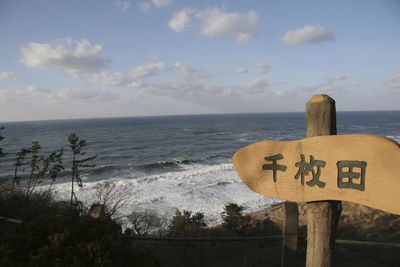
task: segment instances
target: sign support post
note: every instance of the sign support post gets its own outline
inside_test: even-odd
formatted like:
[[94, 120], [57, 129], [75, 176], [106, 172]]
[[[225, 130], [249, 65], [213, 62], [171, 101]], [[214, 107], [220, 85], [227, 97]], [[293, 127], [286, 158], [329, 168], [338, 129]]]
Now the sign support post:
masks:
[[[335, 246], [336, 230], [341, 211], [341, 201], [321, 201], [319, 202], [310, 202], [306, 204], [307, 224], [307, 248], [306, 267], [320, 267], [318, 266], [330, 267], [332, 264], [333, 251]], [[315, 95], [310, 98], [306, 105], [307, 129], [307, 137], [311, 137], [325, 135], [336, 135], [336, 114], [335, 101], [327, 95]]]
[[251, 144], [236, 151], [232, 159], [236, 171], [245, 184], [252, 190], [260, 194], [288, 201], [285, 205], [285, 217], [283, 225], [283, 233], [282, 266], [296, 266], [296, 260], [298, 216], [297, 205], [289, 202], [305, 202], [307, 221], [307, 267], [331, 267], [333, 259], [337, 225], [341, 211], [341, 201], [347, 201], [359, 204], [400, 215], [400, 195], [397, 191], [400, 187], [400, 145], [394, 140], [381, 136], [366, 134], [354, 134], [336, 135], [336, 118], [335, 101], [327, 95], [314, 95], [307, 103], [306, 107], [307, 125], [307, 138], [291, 141], [273, 140], [263, 141]]
[[283, 240], [282, 242], [281, 263], [281, 267], [292, 267], [297, 265], [297, 259], [298, 237], [298, 229], [299, 217], [298, 204], [295, 202], [285, 201], [284, 205], [284, 209], [282, 231]]

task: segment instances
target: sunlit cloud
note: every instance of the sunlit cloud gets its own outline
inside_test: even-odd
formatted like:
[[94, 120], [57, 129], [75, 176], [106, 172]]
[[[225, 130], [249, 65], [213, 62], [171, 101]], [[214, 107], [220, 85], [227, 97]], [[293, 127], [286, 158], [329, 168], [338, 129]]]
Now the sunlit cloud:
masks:
[[241, 13], [227, 12], [217, 7], [206, 9], [197, 9], [185, 8], [178, 12], [176, 12], [168, 23], [171, 30], [180, 33], [189, 27], [192, 19], [196, 21], [196, 26], [200, 35], [207, 37], [220, 37], [233, 35], [238, 44], [242, 44], [249, 43], [258, 34], [258, 16], [256, 12], [252, 11]]
[[335, 41], [335, 37], [332, 33], [320, 26], [316, 25], [305, 25], [304, 27], [293, 30], [288, 31], [281, 39], [282, 43], [289, 46], [293, 46], [297, 45], [314, 43], [333, 42]]
[[101, 44], [92, 44], [86, 39], [79, 40], [72, 42], [72, 38], [65, 38], [56, 40], [49, 43], [38, 43], [32, 42], [25, 45], [20, 48], [21, 57], [20, 62], [25, 66], [29, 68], [48, 69], [57, 69], [73, 75], [78, 75], [82, 73], [93, 72], [97, 72], [107, 67], [112, 61], [104, 55]]
[[139, 3], [139, 5], [140, 9], [144, 12], [146, 12], [152, 9], [153, 7], [158, 9], [163, 8], [170, 5], [172, 2], [172, 0], [146, 0], [148, 1], [143, 1]]

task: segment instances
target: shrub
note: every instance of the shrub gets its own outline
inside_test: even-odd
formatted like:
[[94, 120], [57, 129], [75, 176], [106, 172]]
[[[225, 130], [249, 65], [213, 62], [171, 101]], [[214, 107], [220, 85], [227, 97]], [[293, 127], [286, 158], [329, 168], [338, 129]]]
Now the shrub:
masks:
[[24, 193], [15, 192], [0, 200], [0, 210], [1, 214], [7, 213], [8, 217], [22, 219], [24, 223], [18, 224], [0, 222], [0, 266], [158, 266], [157, 261], [148, 250], [142, 248], [134, 247], [128, 237], [122, 233], [121, 226], [111, 219], [93, 220], [87, 215], [87, 211], [71, 205], [67, 202], [54, 201], [49, 194], [43, 194], [33, 193], [29, 201], [25, 198]]
[[234, 203], [230, 203], [226, 205], [225, 204], [224, 210], [222, 213], [222, 219], [224, 220], [224, 224], [227, 228], [235, 233], [240, 234], [244, 234], [249, 227], [251, 220], [249, 216], [247, 215], [242, 215], [243, 207], [238, 205]]
[[166, 223], [166, 219], [161, 216], [156, 211], [152, 210], [138, 210], [133, 212], [128, 216], [128, 220], [132, 226], [131, 230], [135, 235], [142, 236], [146, 236], [150, 234], [157, 235], [162, 235], [164, 231], [164, 227]]
[[172, 219], [169, 229], [170, 234], [175, 235], [181, 235], [185, 236], [190, 235], [197, 235], [202, 233], [203, 228], [208, 227], [204, 221], [204, 213], [198, 212], [192, 215], [191, 211], [184, 210], [181, 212], [180, 210], [176, 210], [174, 217]]

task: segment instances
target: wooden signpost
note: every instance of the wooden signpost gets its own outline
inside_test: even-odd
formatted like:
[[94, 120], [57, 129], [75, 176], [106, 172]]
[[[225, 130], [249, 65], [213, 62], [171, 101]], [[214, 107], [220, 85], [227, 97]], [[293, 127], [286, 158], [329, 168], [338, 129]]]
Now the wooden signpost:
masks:
[[335, 103], [331, 98], [325, 95], [316, 95], [311, 98], [307, 105], [307, 138], [294, 141], [264, 141], [249, 145], [237, 151], [233, 158], [234, 166], [239, 176], [250, 189], [260, 194], [293, 202], [308, 202], [307, 206], [307, 266], [330, 266], [337, 222], [340, 212], [340, 200], [349, 201], [396, 214], [400, 214], [400, 147], [396, 142], [387, 138], [373, 135], [354, 134], [350, 135], [336, 135]]
[[308, 202], [326, 200], [342, 200], [356, 203], [400, 215], [400, 149], [397, 143], [386, 138], [377, 136], [356, 134], [355, 135], [322, 136], [308, 138], [296, 141], [265, 141], [250, 145], [238, 151], [234, 156], [233, 161], [237, 172], [247, 186], [254, 191], [260, 194], [296, 202]]

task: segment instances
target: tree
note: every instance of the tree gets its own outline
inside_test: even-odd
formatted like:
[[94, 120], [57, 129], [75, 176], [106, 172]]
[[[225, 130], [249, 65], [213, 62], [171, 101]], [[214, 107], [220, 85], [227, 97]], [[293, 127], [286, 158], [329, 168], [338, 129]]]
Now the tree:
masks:
[[119, 209], [120, 209], [127, 204], [130, 195], [129, 194], [128, 188], [122, 185], [118, 185], [116, 181], [106, 181], [96, 185], [96, 191], [95, 196], [98, 203], [104, 206], [106, 215], [111, 217], [117, 214]]
[[72, 168], [71, 181], [71, 193], [70, 204], [77, 200], [74, 189], [75, 182], [79, 187], [82, 187], [82, 181], [80, 173], [81, 168], [95, 167], [95, 164], [88, 164], [88, 162], [95, 159], [98, 156], [96, 155], [89, 157], [82, 157], [87, 153], [82, 150], [87, 144], [85, 140], [81, 139], [74, 133], [71, 133], [68, 139], [70, 144], [70, 147], [73, 153], [72, 165], [71, 170]]
[[176, 210], [174, 217], [173, 217], [170, 225], [169, 230], [172, 234], [184, 234], [182, 235], [192, 234], [197, 232], [208, 225], [204, 222], [204, 214], [200, 212], [196, 212], [193, 216], [191, 211], [186, 210], [180, 211], [181, 210]]
[[132, 224], [132, 229], [136, 235], [141, 236], [145, 236], [151, 233], [153, 234], [157, 232], [162, 232], [165, 224], [165, 218], [161, 217], [156, 211], [152, 210], [136, 210], [131, 213], [128, 217], [128, 221]]
[[224, 221], [226, 227], [232, 231], [236, 233], [240, 234], [244, 232], [248, 229], [251, 220], [249, 216], [247, 215], [243, 215], [242, 212], [244, 208], [234, 203], [227, 203], [229, 204], [225, 205], [224, 210], [222, 213], [222, 218]]
[[34, 141], [30, 149], [24, 148], [17, 152], [14, 165], [14, 175], [12, 181], [12, 187], [11, 192], [14, 192], [15, 185], [19, 185], [20, 177], [18, 174], [19, 169], [26, 164], [25, 159], [28, 154], [31, 154], [31, 158], [29, 164], [30, 168], [30, 172], [28, 181], [28, 185], [26, 191], [26, 197], [30, 197], [34, 191], [37, 184], [41, 182], [41, 179], [45, 178], [46, 175], [49, 175], [52, 180], [49, 189], [49, 191], [59, 173], [64, 169], [62, 161], [63, 151], [62, 147], [60, 150], [52, 152], [46, 156], [40, 156], [39, 153], [41, 147], [38, 141]]
[[28, 198], [32, 193], [37, 182], [38, 177], [43, 171], [44, 170], [40, 168], [39, 162], [43, 159], [39, 156], [39, 152], [41, 148], [40, 143], [37, 141], [33, 141], [30, 149], [29, 149], [31, 156], [30, 165], [29, 163], [30, 168], [30, 172], [28, 181], [28, 185], [26, 189], [26, 197]]
[[62, 148], [58, 151], [53, 152], [48, 155], [47, 159], [50, 163], [50, 165], [48, 169], [49, 175], [51, 179], [51, 183], [48, 190], [50, 193], [51, 188], [55, 181], [55, 180], [58, 176], [58, 175], [64, 168], [62, 160], [63, 153], [63, 148]]
[[19, 185], [20, 179], [18, 172], [19, 168], [26, 164], [25, 159], [25, 157], [32, 151], [28, 148], [24, 148], [22, 149], [16, 153], [16, 156], [14, 166], [14, 175], [12, 179], [12, 187], [11, 192], [14, 192], [15, 186], [18, 185]]

